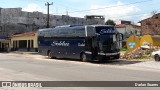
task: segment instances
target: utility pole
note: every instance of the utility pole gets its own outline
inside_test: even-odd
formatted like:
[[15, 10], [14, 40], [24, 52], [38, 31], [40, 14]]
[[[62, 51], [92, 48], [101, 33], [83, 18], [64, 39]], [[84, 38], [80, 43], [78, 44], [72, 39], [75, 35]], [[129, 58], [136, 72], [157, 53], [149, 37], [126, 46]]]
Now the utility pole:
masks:
[[54, 4], [52, 3], [54, 2], [51, 3], [47, 2], [46, 4], [45, 2], [45, 6], [47, 6], [47, 24], [46, 28], [47, 28], [51, 27], [49, 25], [49, 17], [50, 19], [49, 12], [49, 6]]

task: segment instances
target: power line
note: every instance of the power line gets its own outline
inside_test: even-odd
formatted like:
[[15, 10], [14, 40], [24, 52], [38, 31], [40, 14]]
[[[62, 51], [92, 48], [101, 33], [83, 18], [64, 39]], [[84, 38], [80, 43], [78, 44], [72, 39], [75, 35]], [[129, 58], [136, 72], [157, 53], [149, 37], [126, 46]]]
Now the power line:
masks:
[[[141, 3], [151, 1], [153, 0], [142, 0], [144, 1], [140, 1], [132, 3], [125, 4], [121, 5], [117, 5], [106, 7], [94, 9], [90, 9], [87, 11], [89, 11], [103, 9], [115, 7], [128, 5]], [[131, 15], [119, 16], [120, 17], [129, 17], [134, 16], [143, 15], [147, 13], [142, 13], [140, 14]], [[85, 12], [88, 10], [76, 10], [78, 11], [68, 12], [68, 13], [81, 12], [79, 13]], [[34, 1], [40, 3], [39, 0], [36, 0]], [[119, 18], [117, 17], [108, 17], [111, 18]], [[27, 0], [27, 2], [31, 1], [32, 0]], [[41, 0], [43, 2], [47, 0]], [[63, 6], [62, 3], [61, 5]], [[107, 16], [106, 14], [105, 16]], [[20, 1], [21, 1], [22, 0], [20, 0]], [[65, 6], [64, 5], [64, 7], [65, 7]], [[66, 13], [66, 12], [65, 11], [65, 13]], [[59, 12], [59, 14], [60, 14], [60, 13]]]
[[[108, 17], [108, 19], [109, 19], [113, 18], [111, 19], [115, 18], [114, 19], [118, 18], [119, 19], [124, 19], [122, 18], [126, 19], [128, 16], [128, 18], [132, 18], [132, 20], [134, 16], [134, 20], [132, 21], [138, 20], [136, 21], [140, 21], [141, 16], [143, 16], [145, 14], [149, 17], [152, 16], [148, 13], [141, 13], [142, 14], [129, 15], [122, 16], [116, 17]], [[137, 18], [136, 19], [136, 17], [137, 17]]]
[[[97, 10], [103, 9], [116, 7], [123, 6], [131, 5], [136, 4], [142, 3], [150, 1], [153, 1], [151, 0], [142, 0], [144, 1], [140, 1], [126, 4], [121, 5], [117, 5], [106, 7], [93, 9], [84, 10], [80, 10], [69, 12], [67, 13], [72, 13], [81, 12], [85, 12]], [[61, 14], [63, 14], [62, 12]]]
[[[125, 17], [138, 16], [146, 14], [149, 15], [150, 14], [151, 16], [151, 12], [154, 10], [149, 10], [145, 11], [145, 13], [134, 14], [130, 15], [126, 15], [115, 17], [108, 17], [110, 18], [114, 18]], [[160, 8], [154, 11], [160, 12]], [[107, 16], [106, 14], [105, 16]]]
[[[80, 12], [80, 13], [88, 11], [95, 10], [103, 9], [115, 7], [122, 6], [130, 5], [142, 3], [150, 1], [153, 1], [151, 0], [144, 0], [142, 1], [131, 3], [120, 5], [113, 6], [101, 8], [93, 9], [86, 10], [82, 10], [78, 11], [77, 9], [77, 11], [69, 12], [68, 13]], [[129, 15], [121, 16], [118, 17], [134, 17], [137, 16], [135, 17], [146, 14], [149, 15], [148, 13], [141, 13], [139, 14]], [[117, 17], [108, 17], [111, 18], [119, 18]], [[106, 16], [108, 15], [103, 15]]]
[[[115, 17], [108, 17], [111, 18], [117, 18], [122, 17], [120, 18], [125, 17], [129, 17], [134, 16], [138, 16], [146, 14], [149, 14], [147, 13], [140, 13], [140, 14], [128, 15], [121, 16]], [[106, 14], [105, 16], [107, 16]]]

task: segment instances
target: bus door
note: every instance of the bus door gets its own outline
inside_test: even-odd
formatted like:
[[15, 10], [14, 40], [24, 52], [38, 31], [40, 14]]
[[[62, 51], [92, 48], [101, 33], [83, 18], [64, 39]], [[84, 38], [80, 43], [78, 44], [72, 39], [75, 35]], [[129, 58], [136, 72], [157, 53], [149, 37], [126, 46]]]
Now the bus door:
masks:
[[92, 39], [92, 59], [95, 60], [97, 59], [98, 53], [98, 46], [97, 39], [98, 38], [94, 37]]
[[93, 38], [89, 37], [91, 38], [86, 38], [85, 43], [86, 56], [87, 60], [95, 60], [98, 55], [97, 41], [96, 38], [91, 37]]

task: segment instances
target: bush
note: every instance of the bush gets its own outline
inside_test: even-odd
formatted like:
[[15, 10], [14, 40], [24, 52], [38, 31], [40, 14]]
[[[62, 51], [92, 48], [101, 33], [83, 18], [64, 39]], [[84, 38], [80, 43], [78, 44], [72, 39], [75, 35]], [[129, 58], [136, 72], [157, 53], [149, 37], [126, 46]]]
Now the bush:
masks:
[[124, 47], [119, 50], [121, 51], [127, 51], [129, 50], [125, 47]]

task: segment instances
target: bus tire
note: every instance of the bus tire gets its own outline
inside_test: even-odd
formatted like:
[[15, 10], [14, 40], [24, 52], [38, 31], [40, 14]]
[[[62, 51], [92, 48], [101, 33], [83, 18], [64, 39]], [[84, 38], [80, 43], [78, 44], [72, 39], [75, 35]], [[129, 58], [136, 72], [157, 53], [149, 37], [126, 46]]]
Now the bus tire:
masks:
[[51, 53], [51, 51], [48, 51], [48, 58], [50, 59], [54, 58], [53, 57]]
[[114, 55], [114, 59], [119, 59], [120, 58], [120, 54], [119, 54], [115, 56]]
[[154, 57], [155, 61], [160, 61], [160, 56], [156, 54]]
[[81, 59], [81, 61], [86, 62], [87, 61], [86, 56], [85, 52], [84, 54], [83, 52], [80, 57]]

